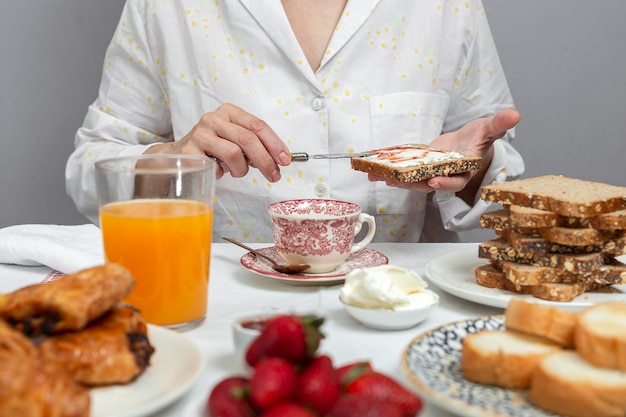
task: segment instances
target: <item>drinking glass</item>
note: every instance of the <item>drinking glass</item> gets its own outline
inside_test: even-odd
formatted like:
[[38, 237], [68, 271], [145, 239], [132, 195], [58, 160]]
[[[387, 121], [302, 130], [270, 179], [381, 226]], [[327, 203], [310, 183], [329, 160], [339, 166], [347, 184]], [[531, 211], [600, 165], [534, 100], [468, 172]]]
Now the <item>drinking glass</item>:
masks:
[[135, 276], [136, 282], [133, 292], [123, 301], [138, 308], [147, 322], [179, 330], [185, 330], [195, 327], [204, 321], [207, 309], [215, 181], [215, 161], [207, 157], [195, 156], [153, 154], [101, 160], [96, 163], [96, 183], [99, 202], [99, 214], [106, 261], [122, 264]]

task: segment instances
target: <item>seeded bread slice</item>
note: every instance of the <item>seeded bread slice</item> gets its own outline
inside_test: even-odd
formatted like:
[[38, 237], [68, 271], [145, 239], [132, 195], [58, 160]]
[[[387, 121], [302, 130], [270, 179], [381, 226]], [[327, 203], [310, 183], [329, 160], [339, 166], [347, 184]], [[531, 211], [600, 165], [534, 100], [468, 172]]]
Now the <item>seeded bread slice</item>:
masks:
[[510, 223], [511, 227], [523, 227], [540, 228], [562, 226], [566, 224], [566, 218], [563, 217], [554, 212], [516, 205], [511, 205], [509, 208]]
[[538, 229], [540, 234], [540, 235], [550, 242], [570, 246], [578, 246], [597, 245], [609, 240], [620, 237], [621, 235], [611, 230], [601, 230], [589, 228], [554, 227], [552, 227]]
[[[529, 235], [511, 231], [504, 235], [503, 237], [516, 252], [525, 253], [532, 252], [530, 253], [548, 254], [551, 250], [552, 243], [541, 237]], [[564, 253], [573, 253], [573, 251], [569, 250]], [[561, 253], [556, 251], [554, 252]]]
[[596, 269], [604, 262], [604, 255], [600, 252], [596, 252], [584, 254], [572, 254], [550, 253], [539, 251], [518, 251], [503, 238], [499, 238], [485, 241], [480, 243], [478, 257], [492, 261], [502, 262], [502, 261], [533, 265], [550, 267], [560, 269], [573, 274], [579, 274], [587, 273]]
[[622, 229], [626, 229], [626, 210], [613, 211], [615, 212], [607, 213], [591, 218], [589, 222], [590, 227], [597, 229], [605, 230], [606, 229], [611, 230]]
[[521, 227], [513, 226], [510, 221], [510, 212], [508, 207], [481, 214], [480, 221], [481, 227], [494, 230], [497, 235], [504, 237], [510, 232], [515, 232], [533, 236], [540, 236], [537, 228], [533, 227]]
[[[477, 284], [489, 287], [514, 292], [519, 294], [530, 295], [545, 300], [559, 302], [568, 302], [587, 291], [604, 287], [607, 285], [588, 281], [584, 282], [562, 283], [546, 282], [530, 285], [522, 285], [516, 284], [509, 280], [502, 271], [499, 271], [494, 265], [488, 264], [480, 265], [475, 268], [475, 276]], [[546, 268], [544, 267], [534, 267], [537, 268]]]
[[[475, 276], [477, 284], [485, 287], [498, 289], [503, 290], [507, 290], [504, 275], [500, 268], [493, 264], [484, 264], [476, 267], [475, 270]], [[512, 282], [508, 284], [512, 287]]]
[[512, 227], [533, 227], [537, 228], [556, 227], [582, 228], [607, 229], [622, 229], [626, 228], [626, 210], [602, 214], [594, 217], [569, 217], [563, 216], [551, 211], [544, 210], [516, 205], [511, 205], [509, 209], [510, 215], [510, 220]]
[[506, 231], [510, 230], [510, 224], [509, 211], [508, 206], [504, 208], [484, 213], [480, 215], [480, 226], [484, 228], [491, 229], [497, 231]]
[[591, 287], [596, 288], [607, 285], [620, 284], [624, 282], [622, 278], [626, 269], [624, 269], [625, 265], [613, 259], [610, 264], [603, 264], [587, 270], [570, 270], [545, 266], [531, 265], [527, 265], [511, 262], [502, 262], [498, 264], [506, 279], [516, 285], [522, 286], [535, 285], [546, 283], [575, 283], [598, 284]]
[[576, 272], [563, 269], [534, 265], [527, 265], [511, 262], [500, 262], [499, 267], [503, 273], [505, 278], [517, 286], [533, 286], [551, 283], [565, 283], [569, 284], [578, 283], [585, 284], [585, 283], [602, 285], [621, 284], [621, 278], [613, 272], [613, 270], [605, 266], [593, 268], [583, 272]]
[[529, 252], [542, 254], [557, 253], [581, 254], [597, 252], [601, 252], [608, 256], [618, 256], [626, 254], [626, 236], [620, 236], [612, 238], [597, 244], [593, 244], [577, 246], [566, 245], [550, 242], [544, 238], [511, 231], [499, 235], [509, 243], [514, 250], [524, 254]]
[[[362, 157], [351, 158], [351, 165], [352, 169], [385, 178], [407, 183], [421, 181], [438, 176], [447, 176], [477, 170], [482, 167], [482, 158], [474, 156], [464, 155], [437, 149], [421, 144], [405, 144], [375, 150], [373, 155]], [[436, 154], [446, 159], [439, 161], [432, 162], [428, 155]], [[425, 155], [411, 157], [409, 152], [419, 152]]]
[[626, 187], [576, 179], [554, 175], [547, 175], [530, 178], [486, 185], [482, 187], [481, 198], [486, 201], [497, 202], [504, 205], [517, 205], [555, 212], [560, 215], [568, 217], [591, 217], [610, 212], [626, 209]]

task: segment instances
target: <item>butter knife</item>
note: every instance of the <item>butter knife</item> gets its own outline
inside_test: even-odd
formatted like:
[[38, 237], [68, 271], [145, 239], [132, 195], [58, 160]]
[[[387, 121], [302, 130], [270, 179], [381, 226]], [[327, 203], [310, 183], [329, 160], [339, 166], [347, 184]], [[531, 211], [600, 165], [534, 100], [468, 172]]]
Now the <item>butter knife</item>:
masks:
[[[370, 156], [376, 153], [373, 151], [366, 151], [364, 152], [343, 153], [327, 154], [315, 154], [311, 155], [305, 152], [297, 152], [291, 153], [292, 162], [305, 162], [311, 159], [330, 159], [353, 158], [363, 157]], [[217, 158], [213, 157], [219, 165], [224, 165], [225, 162]]]
[[305, 162], [311, 159], [330, 159], [353, 158], [364, 157], [372, 155], [376, 152], [373, 151], [368, 151], [364, 152], [345, 153], [325, 154], [316, 154], [310, 155], [305, 152], [297, 152], [291, 153], [292, 158], [292, 162]]

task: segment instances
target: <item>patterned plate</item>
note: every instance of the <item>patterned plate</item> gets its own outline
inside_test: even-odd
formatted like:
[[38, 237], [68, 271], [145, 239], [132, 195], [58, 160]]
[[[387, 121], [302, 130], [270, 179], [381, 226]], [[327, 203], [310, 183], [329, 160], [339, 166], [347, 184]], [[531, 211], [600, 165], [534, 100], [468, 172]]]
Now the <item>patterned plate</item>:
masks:
[[[242, 257], [240, 261], [243, 267], [254, 273], [279, 280], [292, 285], [307, 286], [332, 285], [341, 284], [345, 279], [345, 275], [355, 269], [380, 265], [388, 263], [388, 258], [380, 252], [369, 248], [365, 248], [350, 256], [347, 260], [334, 270], [330, 272], [317, 274], [309, 274], [305, 273], [293, 275], [285, 274], [273, 270], [269, 262], [263, 259], [258, 258], [253, 253], [248, 253]], [[284, 262], [274, 247], [270, 247], [256, 250], [278, 262]]]
[[461, 358], [462, 340], [466, 335], [483, 330], [501, 329], [504, 325], [504, 315], [488, 316], [446, 324], [422, 334], [411, 341], [403, 353], [401, 366], [405, 375], [424, 397], [440, 407], [461, 416], [482, 417], [553, 417], [557, 415], [536, 408], [529, 403], [526, 390], [511, 390], [473, 383], [464, 378], [461, 368]]

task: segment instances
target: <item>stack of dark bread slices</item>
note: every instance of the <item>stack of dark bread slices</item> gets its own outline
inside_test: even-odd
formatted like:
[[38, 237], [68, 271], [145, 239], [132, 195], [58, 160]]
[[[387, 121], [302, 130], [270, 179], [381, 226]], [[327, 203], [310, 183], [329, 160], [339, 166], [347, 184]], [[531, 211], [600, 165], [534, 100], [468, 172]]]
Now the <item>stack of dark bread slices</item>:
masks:
[[552, 175], [538, 177], [488, 185], [482, 188], [482, 199], [502, 204], [502, 209], [481, 215], [481, 226], [493, 230], [498, 237], [479, 244], [479, 257], [490, 262], [477, 267], [475, 272], [477, 283], [484, 286], [512, 291], [552, 301], [568, 302], [587, 291], [605, 289], [615, 284], [626, 283], [626, 265], [615, 258], [626, 253], [626, 188], [612, 185]]

